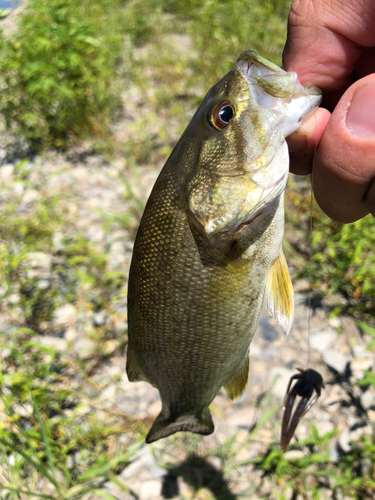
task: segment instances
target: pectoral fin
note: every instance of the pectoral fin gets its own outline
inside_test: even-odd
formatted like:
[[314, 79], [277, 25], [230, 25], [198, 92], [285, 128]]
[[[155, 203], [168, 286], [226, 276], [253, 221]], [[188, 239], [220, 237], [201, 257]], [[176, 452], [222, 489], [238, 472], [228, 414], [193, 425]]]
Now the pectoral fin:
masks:
[[247, 384], [249, 371], [249, 356], [247, 355], [243, 363], [240, 367], [232, 376], [228, 383], [224, 387], [230, 399], [233, 400], [241, 396], [245, 389]]
[[278, 257], [272, 265], [268, 274], [265, 295], [265, 300], [266, 306], [272, 316], [288, 335], [292, 325], [294, 314], [294, 294], [290, 276], [286, 260], [283, 251], [281, 251]]

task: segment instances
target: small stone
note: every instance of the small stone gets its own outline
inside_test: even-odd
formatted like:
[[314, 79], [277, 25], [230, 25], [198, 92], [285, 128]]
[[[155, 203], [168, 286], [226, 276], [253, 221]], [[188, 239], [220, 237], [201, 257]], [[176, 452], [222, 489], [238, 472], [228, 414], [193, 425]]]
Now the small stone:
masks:
[[40, 279], [42, 280], [38, 280], [37, 285], [39, 289], [46, 290], [49, 288], [50, 284], [50, 280], [48, 279]]
[[244, 429], [248, 430], [250, 426], [254, 424], [258, 416], [258, 410], [254, 407], [245, 407], [247, 408], [237, 410], [231, 415], [227, 419], [227, 425], [235, 430]]
[[295, 292], [305, 292], [309, 290], [310, 286], [309, 280], [307, 279], [298, 279], [293, 283], [293, 287]]
[[93, 316], [93, 320], [94, 326], [99, 327], [104, 326], [106, 321], [107, 315], [106, 311], [104, 310], [103, 310], [96, 312]]
[[340, 352], [333, 349], [328, 349], [322, 352], [322, 356], [325, 363], [330, 367], [336, 370], [337, 372], [342, 373], [344, 372], [349, 361], [349, 357], [345, 355]]
[[58, 308], [54, 311], [54, 318], [53, 323], [55, 327], [62, 327], [66, 325], [74, 323], [76, 316], [76, 309], [73, 305], [68, 303]]
[[140, 490], [140, 498], [145, 500], [153, 497], [157, 497], [160, 495], [161, 489], [161, 485], [160, 481], [154, 480], [150, 480], [142, 483]]
[[283, 399], [285, 395], [290, 379], [296, 372], [282, 367], [272, 367], [269, 373], [269, 385], [273, 384], [271, 391], [274, 396], [280, 399]]
[[64, 247], [64, 235], [62, 232], [58, 231], [59, 232], [54, 233], [52, 238], [52, 242], [55, 250], [57, 251], [61, 251]]
[[149, 446], [144, 446], [140, 451], [135, 454], [132, 462], [125, 468], [121, 474], [121, 478], [129, 478], [138, 474], [142, 471], [150, 469], [152, 467], [156, 466], [155, 460], [153, 455]]
[[86, 359], [90, 357], [95, 353], [96, 349], [96, 344], [93, 340], [85, 338], [82, 338], [75, 343], [73, 347], [74, 351], [75, 351], [80, 359]]
[[31, 203], [39, 199], [40, 199], [41, 196], [39, 192], [34, 189], [28, 188], [24, 193], [22, 199], [22, 203], [27, 204]]
[[367, 425], [359, 426], [353, 430], [352, 429], [349, 433], [349, 440], [355, 442], [359, 440], [364, 435], [371, 435], [372, 433], [372, 429], [371, 425]]
[[0, 169], [0, 180], [1, 184], [5, 185], [9, 185], [13, 183], [14, 179], [14, 166], [11, 164], [5, 164], [7, 165], [3, 165]]
[[125, 363], [123, 363], [123, 366], [114, 365], [112, 366], [107, 367], [107, 373], [112, 377], [122, 377], [124, 370]]
[[14, 305], [19, 303], [20, 301], [20, 295], [17, 293], [13, 293], [7, 297], [7, 302], [10, 304]]
[[262, 315], [259, 322], [259, 327], [262, 338], [268, 342], [273, 342], [278, 338], [279, 334], [278, 330], [275, 327], [272, 323], [272, 319], [273, 318]]
[[112, 339], [105, 342], [103, 348], [103, 353], [107, 355], [113, 354], [119, 347], [120, 346], [120, 342], [119, 341], [115, 339]]
[[0, 352], [0, 357], [4, 360], [9, 357], [12, 353], [13, 352], [12, 349], [6, 348], [2, 348]]
[[375, 405], [375, 399], [373, 391], [370, 391], [370, 389], [366, 391], [360, 396], [360, 401], [362, 406], [366, 411]]
[[365, 345], [361, 344], [356, 344], [352, 346], [352, 349], [354, 358], [370, 358], [372, 357], [371, 353], [367, 350]]
[[51, 347], [55, 349], [59, 352], [63, 352], [66, 351], [67, 347], [67, 343], [66, 339], [50, 336], [39, 336], [34, 339], [41, 344], [47, 347]]
[[310, 340], [309, 340], [311, 348], [312, 348], [320, 352], [323, 352], [331, 346], [337, 337], [337, 332], [331, 330], [327, 330], [315, 334], [310, 336]]
[[110, 482], [105, 483], [104, 485], [104, 489], [102, 490], [104, 493], [108, 493], [112, 496], [114, 500], [135, 500], [136, 497], [125, 491], [121, 488], [120, 488], [118, 484], [108, 481]]
[[79, 404], [75, 409], [76, 416], [77, 415], [85, 415], [90, 413], [91, 411], [91, 406], [87, 404]]
[[102, 400], [106, 400], [112, 402], [114, 401], [117, 389], [117, 385], [113, 384], [110, 384], [103, 390], [101, 394], [101, 398]]
[[333, 422], [329, 421], [322, 421], [317, 424], [318, 431], [320, 435], [323, 435], [328, 433], [335, 429], [335, 426]]
[[77, 330], [73, 327], [70, 327], [65, 330], [64, 336], [68, 343], [69, 342], [75, 342], [78, 340], [79, 334]]
[[259, 358], [261, 355], [262, 348], [256, 340], [254, 340], [251, 342], [250, 349], [250, 354], [249, 352], [250, 358]]
[[338, 440], [341, 447], [344, 452], [349, 452], [351, 448], [351, 446], [349, 440], [350, 432], [348, 428], [345, 428], [341, 434], [339, 436]]
[[341, 320], [338, 316], [331, 318], [328, 320], [328, 324], [334, 328], [339, 328], [342, 324]]
[[336, 463], [338, 462], [340, 457], [336, 446], [330, 446], [329, 449], [330, 460], [334, 463]]
[[28, 252], [25, 257], [25, 262], [28, 267], [27, 272], [27, 278], [34, 278], [45, 279], [50, 277], [51, 268], [52, 260], [52, 255], [47, 254], [43, 252]]

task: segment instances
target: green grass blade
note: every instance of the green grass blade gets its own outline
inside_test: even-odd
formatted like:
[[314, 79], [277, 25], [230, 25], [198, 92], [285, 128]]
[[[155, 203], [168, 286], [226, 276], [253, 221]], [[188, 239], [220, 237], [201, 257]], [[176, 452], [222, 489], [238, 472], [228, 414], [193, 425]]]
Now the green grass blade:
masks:
[[0, 485], [0, 490], [4, 490], [13, 492], [19, 495], [23, 494], [25, 495], [32, 496], [30, 495], [35, 496], [39, 498], [42, 498], [50, 500], [55, 500], [55, 497], [48, 495], [37, 493], [33, 491], [22, 490], [18, 488], [9, 487]]

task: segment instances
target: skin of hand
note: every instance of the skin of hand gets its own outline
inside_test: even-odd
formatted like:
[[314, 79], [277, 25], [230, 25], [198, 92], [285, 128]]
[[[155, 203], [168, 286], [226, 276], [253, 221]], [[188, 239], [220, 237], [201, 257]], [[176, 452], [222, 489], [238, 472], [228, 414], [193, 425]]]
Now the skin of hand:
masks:
[[325, 213], [334, 220], [345, 223], [357, 220], [369, 213], [375, 216], [375, 10], [375, 0], [329, 0], [293, 0], [288, 22], [288, 35], [283, 57], [284, 70], [296, 72], [300, 81], [304, 86], [315, 85], [323, 90], [323, 106], [288, 139], [291, 156], [291, 172], [298, 174], [312, 174], [312, 182], [316, 200]]

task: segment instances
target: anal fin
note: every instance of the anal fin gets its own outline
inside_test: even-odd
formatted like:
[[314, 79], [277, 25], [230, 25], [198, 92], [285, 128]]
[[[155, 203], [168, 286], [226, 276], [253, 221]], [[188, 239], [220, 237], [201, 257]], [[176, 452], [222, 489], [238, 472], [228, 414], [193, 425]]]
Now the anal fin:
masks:
[[272, 316], [288, 335], [292, 325], [294, 314], [294, 295], [293, 288], [286, 260], [282, 249], [279, 255], [270, 268], [267, 279], [265, 295], [265, 300], [266, 306]]
[[148, 381], [147, 379], [138, 365], [131, 351], [128, 349], [127, 353], [126, 370], [129, 381], [133, 382], [140, 381]]
[[241, 396], [245, 389], [247, 384], [249, 371], [249, 356], [247, 355], [244, 361], [240, 367], [232, 376], [228, 383], [224, 387], [230, 399], [233, 400]]

